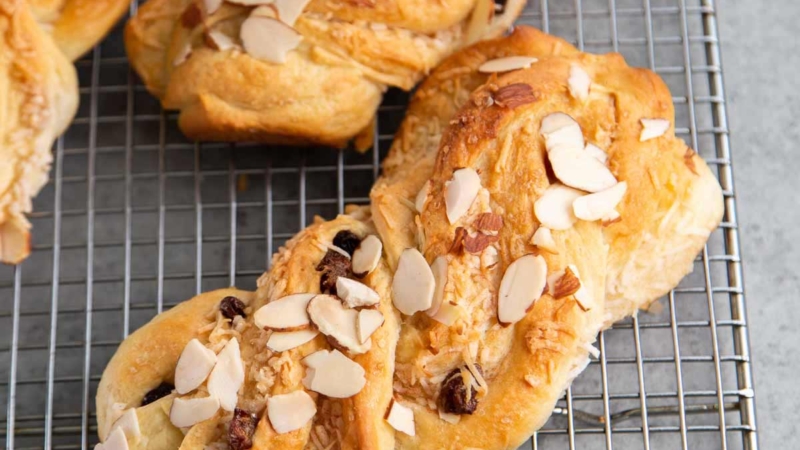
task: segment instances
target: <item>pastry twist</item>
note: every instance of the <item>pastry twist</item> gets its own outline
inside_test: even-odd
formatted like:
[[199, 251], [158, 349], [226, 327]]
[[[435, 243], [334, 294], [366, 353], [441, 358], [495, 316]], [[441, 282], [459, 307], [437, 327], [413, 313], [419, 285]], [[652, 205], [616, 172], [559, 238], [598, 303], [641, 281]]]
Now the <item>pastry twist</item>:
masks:
[[126, 26], [125, 41], [131, 62], [150, 92], [161, 100], [163, 107], [180, 111], [179, 126], [190, 139], [235, 141], [252, 140], [283, 144], [315, 143], [342, 147], [359, 134], [358, 148], [371, 146], [372, 121], [383, 94], [389, 86], [409, 90], [448, 54], [479, 39], [497, 36], [506, 31], [524, 7], [524, 0], [508, 0], [497, 7], [492, 0], [450, 0], [446, 2], [413, 0], [270, 0], [252, 1], [150, 0]]
[[[619, 55], [585, 55], [561, 40], [521, 26], [510, 37], [479, 43], [448, 58], [417, 91], [371, 196], [371, 208], [352, 208], [332, 221], [319, 220], [288, 242], [273, 259], [273, 268], [259, 279], [257, 293], [223, 290], [202, 295], [161, 315], [127, 339], [109, 364], [98, 388], [97, 409], [103, 448], [145, 447], [168, 441], [151, 448], [316, 449], [339, 448], [516, 448], [547, 420], [557, 399], [588, 363], [597, 333], [615, 320], [633, 313], [677, 284], [721, 218], [721, 190], [704, 162], [674, 136], [672, 100], [663, 82], [651, 71], [629, 68]], [[190, 400], [212, 405], [205, 410], [186, 408]], [[190, 372], [183, 361], [200, 361]], [[219, 379], [231, 380], [232, 387], [222, 388]]]

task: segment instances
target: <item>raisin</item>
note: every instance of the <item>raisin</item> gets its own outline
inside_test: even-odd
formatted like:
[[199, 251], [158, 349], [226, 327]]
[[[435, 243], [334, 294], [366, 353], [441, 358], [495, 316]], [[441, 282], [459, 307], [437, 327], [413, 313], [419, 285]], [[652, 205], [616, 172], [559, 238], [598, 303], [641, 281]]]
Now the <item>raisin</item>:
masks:
[[358, 247], [361, 241], [361, 240], [357, 235], [352, 232], [348, 230], [342, 230], [336, 234], [333, 240], [333, 245], [334, 245], [342, 249], [346, 252], [351, 256]]
[[141, 406], [144, 406], [154, 402], [170, 394], [175, 388], [174, 386], [168, 383], [162, 383], [157, 387], [146, 393], [142, 400]]
[[227, 318], [232, 320], [238, 315], [247, 318], [244, 310], [246, 306], [242, 301], [237, 298], [232, 296], [228, 296], [223, 299], [220, 304], [219, 308], [223, 315]]
[[[466, 414], [472, 415], [477, 408], [478, 404], [477, 391], [471, 384], [469, 394], [464, 384], [464, 379], [461, 368], [456, 368], [449, 373], [443, 382], [440, 394], [440, 405], [444, 411], [448, 413], [461, 415]], [[482, 367], [476, 364], [477, 370], [483, 375]], [[464, 368], [469, 378], [472, 375], [468, 368]]]
[[232, 450], [243, 450], [250, 449], [253, 444], [252, 440], [258, 421], [257, 416], [242, 409], [235, 408], [233, 418], [229, 424], [228, 437], [229, 448]]
[[318, 265], [315, 270], [322, 272], [320, 279], [320, 292], [336, 295], [336, 280], [341, 276], [348, 278], [353, 278], [353, 276], [351, 260], [345, 256], [333, 250], [329, 250]]

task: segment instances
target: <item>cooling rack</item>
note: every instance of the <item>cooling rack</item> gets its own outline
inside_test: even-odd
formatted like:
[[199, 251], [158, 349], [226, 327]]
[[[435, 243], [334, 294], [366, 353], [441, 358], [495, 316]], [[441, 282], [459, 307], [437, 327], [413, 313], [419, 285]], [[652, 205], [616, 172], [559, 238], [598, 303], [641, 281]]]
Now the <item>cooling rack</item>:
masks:
[[[365, 154], [320, 148], [284, 149], [255, 144], [212, 144], [187, 142], [177, 129], [175, 114], [164, 112], [128, 68], [119, 27], [99, 46], [77, 63], [81, 88], [81, 107], [73, 124], [55, 146], [51, 180], [34, 202], [32, 256], [18, 267], [0, 266], [0, 403], [7, 405], [0, 418], [6, 449], [91, 448], [96, 441], [94, 395], [103, 368], [123, 338], [163, 310], [202, 291], [232, 285], [251, 289], [275, 250], [316, 215], [331, 218], [350, 203], [364, 203], [403, 114], [409, 94], [391, 90], [380, 109], [373, 148]], [[649, 311], [618, 324], [598, 337], [601, 353], [560, 400], [550, 421], [522, 448], [541, 449], [757, 449], [757, 433], [730, 151], [714, 0], [531, 0], [520, 21], [566, 38], [588, 52], [620, 51], [631, 65], [652, 68], [666, 80], [674, 96], [677, 133], [699, 151], [717, 175], [725, 193], [725, 219], [695, 263], [695, 271]]]

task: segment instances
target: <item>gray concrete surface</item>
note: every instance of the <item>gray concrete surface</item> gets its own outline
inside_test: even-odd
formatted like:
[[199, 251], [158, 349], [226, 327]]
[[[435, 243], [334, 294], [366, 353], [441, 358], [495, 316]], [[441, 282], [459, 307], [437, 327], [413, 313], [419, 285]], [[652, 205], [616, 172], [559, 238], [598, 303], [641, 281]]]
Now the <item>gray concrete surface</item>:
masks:
[[719, 4], [719, 18], [737, 194], [744, 259], [745, 278], [756, 384], [758, 421], [761, 447], [765, 449], [781, 449], [796, 446], [800, 420], [800, 385], [794, 382], [800, 369], [800, 361], [793, 345], [800, 341], [799, 323], [800, 277], [797, 266], [800, 261], [800, 200], [796, 193], [800, 163], [797, 150], [800, 134], [796, 122], [800, 109], [800, 45], [796, 33], [797, 19], [800, 15], [800, 2], [789, 0], [769, 2], [769, 7], [757, 7], [753, 0], [728, 0]]

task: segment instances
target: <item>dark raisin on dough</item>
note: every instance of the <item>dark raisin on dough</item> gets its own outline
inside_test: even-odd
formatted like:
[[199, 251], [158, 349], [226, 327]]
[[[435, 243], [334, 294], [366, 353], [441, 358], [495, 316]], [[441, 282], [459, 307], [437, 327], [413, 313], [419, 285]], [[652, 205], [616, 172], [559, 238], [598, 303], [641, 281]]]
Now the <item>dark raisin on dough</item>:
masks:
[[[461, 368], [456, 368], [447, 375], [443, 383], [440, 393], [440, 405], [444, 411], [448, 413], [461, 415], [466, 414], [472, 415], [477, 408], [478, 404], [477, 392], [470, 382], [469, 393], [465, 386]], [[472, 373], [465, 366], [464, 370], [467, 377], [472, 377]], [[476, 364], [476, 368], [482, 376], [483, 372], [480, 365]]]
[[352, 265], [350, 259], [343, 255], [333, 250], [328, 251], [316, 268], [316, 270], [321, 272], [320, 283], [320, 292], [329, 294], [336, 295], [336, 280], [341, 276], [348, 278], [353, 278]]
[[144, 406], [154, 402], [170, 394], [175, 388], [174, 386], [168, 383], [162, 383], [157, 387], [146, 393], [142, 400], [141, 406]]
[[230, 423], [228, 431], [228, 441], [230, 450], [243, 450], [250, 449], [253, 444], [252, 440], [258, 421], [258, 419], [256, 415], [242, 409], [235, 408], [233, 418]]
[[350, 255], [352, 256], [354, 252], [360, 244], [361, 240], [357, 235], [352, 232], [348, 230], [342, 230], [336, 234], [333, 240], [333, 245], [334, 245], [342, 249]]
[[228, 296], [223, 299], [220, 304], [219, 308], [223, 315], [224, 316], [232, 321], [237, 315], [243, 316], [241, 317], [246, 318], [244, 310], [246, 306], [242, 301], [237, 298], [232, 296]]

